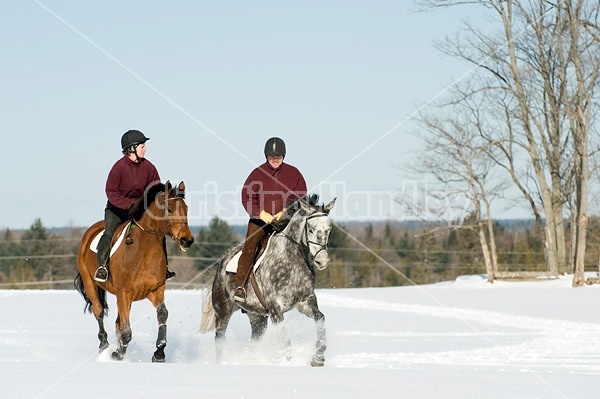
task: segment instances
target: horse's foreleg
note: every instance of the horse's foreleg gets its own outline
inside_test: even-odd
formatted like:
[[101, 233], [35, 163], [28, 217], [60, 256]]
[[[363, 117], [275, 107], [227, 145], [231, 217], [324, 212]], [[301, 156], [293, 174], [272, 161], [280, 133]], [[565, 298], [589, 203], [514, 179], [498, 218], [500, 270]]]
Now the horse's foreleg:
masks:
[[115, 323], [116, 329], [116, 336], [119, 344], [116, 350], [112, 354], [112, 358], [115, 360], [121, 360], [124, 358], [128, 345], [131, 340], [132, 334], [129, 323], [121, 323], [121, 316], [118, 316]]
[[252, 315], [248, 313], [248, 316], [250, 321], [252, 334], [251, 335], [251, 340], [257, 341], [261, 339], [265, 332], [267, 327], [268, 320], [268, 316], [260, 315]]
[[163, 301], [157, 307], [157, 318], [159, 327], [158, 330], [158, 334], [156, 344], [156, 350], [153, 355], [152, 360], [154, 362], [165, 362], [165, 356], [164, 349], [166, 346], [167, 341], [166, 337], [167, 333], [167, 325], [168, 311]]
[[278, 339], [280, 343], [280, 347], [283, 348], [283, 352], [285, 357], [288, 361], [291, 360], [291, 352], [292, 348], [286, 324], [283, 323], [284, 319], [283, 312], [278, 308], [272, 306], [270, 310], [270, 314], [271, 320], [277, 332]]
[[317, 318], [315, 319], [316, 325], [317, 334], [316, 351], [311, 361], [311, 366], [316, 367], [320, 367], [324, 366], [325, 359], [324, 355], [326, 348], [326, 338], [325, 319], [323, 314], [317, 309]]
[[313, 294], [303, 302], [299, 303], [296, 307], [299, 312], [314, 320], [316, 324], [317, 339], [316, 344], [316, 351], [311, 361], [311, 366], [316, 367], [320, 367], [324, 366], [325, 359], [324, 355], [326, 348], [326, 340], [325, 317], [318, 307], [316, 296]]
[[132, 333], [129, 320], [131, 301], [128, 300], [121, 295], [117, 295], [118, 316], [115, 323], [116, 331], [116, 336], [119, 343], [118, 347], [112, 354], [112, 358], [116, 360], [123, 360], [128, 345], [132, 338]]
[[148, 298], [156, 309], [158, 325], [158, 332], [156, 344], [156, 350], [153, 355], [152, 362], [158, 362], [162, 363], [165, 362], [165, 354], [164, 350], [167, 343], [167, 327], [168, 311], [164, 302], [164, 291], [165, 287], [163, 284], [159, 289], [149, 294]]
[[251, 328], [251, 344], [250, 348], [253, 352], [257, 344], [262, 338], [266, 330], [268, 321], [268, 316], [247, 313], [250, 322]]

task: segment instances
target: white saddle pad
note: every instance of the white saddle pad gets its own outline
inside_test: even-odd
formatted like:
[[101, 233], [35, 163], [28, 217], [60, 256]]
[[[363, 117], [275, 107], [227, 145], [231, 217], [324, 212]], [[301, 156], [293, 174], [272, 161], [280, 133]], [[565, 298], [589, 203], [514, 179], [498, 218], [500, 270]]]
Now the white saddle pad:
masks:
[[[241, 255], [241, 250], [235, 254], [233, 258], [232, 257], [226, 266], [226, 272], [236, 273], [238, 266], [238, 262]], [[260, 265], [264, 257], [267, 252], [270, 242], [274, 235], [271, 235], [268, 239], [265, 249], [259, 258], [258, 258], [253, 267], [253, 270], [256, 271]]]
[[[122, 230], [122, 231], [117, 240], [111, 249], [109, 257], [110, 255], [111, 257], [118, 248], [122, 242], [125, 236], [126, 231], [128, 230], [129, 224]], [[92, 241], [90, 245], [90, 250], [94, 252], [95, 253], [97, 253], [97, 247], [101, 237], [104, 232], [104, 230], [102, 230]]]

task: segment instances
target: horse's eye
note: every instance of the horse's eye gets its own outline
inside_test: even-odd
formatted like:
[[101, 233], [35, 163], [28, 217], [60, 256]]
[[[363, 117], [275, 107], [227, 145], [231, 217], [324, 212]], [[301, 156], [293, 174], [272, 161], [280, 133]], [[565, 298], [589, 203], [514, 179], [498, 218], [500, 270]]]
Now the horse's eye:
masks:
[[168, 207], [167, 210], [168, 208], [168, 213], [170, 214], [174, 213], [173, 212], [172, 208]]

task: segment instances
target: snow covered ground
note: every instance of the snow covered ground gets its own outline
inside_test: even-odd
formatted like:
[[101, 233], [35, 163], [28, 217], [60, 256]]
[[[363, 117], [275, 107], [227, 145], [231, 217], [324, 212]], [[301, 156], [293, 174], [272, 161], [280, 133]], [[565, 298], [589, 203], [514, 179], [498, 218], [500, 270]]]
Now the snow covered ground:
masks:
[[421, 286], [363, 289], [330, 289], [317, 291], [320, 307], [326, 316], [328, 346], [325, 368], [309, 367], [315, 339], [314, 323], [295, 311], [286, 314], [285, 328], [293, 344], [291, 361], [286, 359], [277, 340], [280, 329], [270, 326], [264, 340], [254, 346], [249, 342], [250, 329], [245, 315], [236, 312], [229, 327], [224, 364], [215, 364], [213, 334], [198, 334], [201, 313], [202, 291], [167, 290], [167, 306], [169, 310], [166, 364], [151, 364], [157, 332], [155, 311], [148, 301], [134, 303], [132, 310], [133, 339], [123, 362], [110, 360], [110, 354], [115, 347], [113, 325], [116, 315], [115, 298], [109, 295], [110, 312], [105, 322], [112, 347], [98, 355], [97, 324], [92, 315], [82, 313], [84, 302], [76, 291], [32, 291], [0, 290], [0, 398], [157, 398], [167, 395], [171, 398], [464, 398], [597, 398], [600, 394], [600, 285], [571, 289], [571, 275], [553, 281], [486, 283], [482, 276], [465, 276], [451, 282]]

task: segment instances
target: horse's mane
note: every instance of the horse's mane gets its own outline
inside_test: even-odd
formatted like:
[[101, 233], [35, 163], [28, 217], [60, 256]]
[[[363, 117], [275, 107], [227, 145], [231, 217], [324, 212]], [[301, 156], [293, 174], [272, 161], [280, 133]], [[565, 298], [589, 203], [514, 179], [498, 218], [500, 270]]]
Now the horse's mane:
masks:
[[318, 205], [319, 198], [319, 194], [307, 194], [307, 195], [300, 197], [295, 198], [288, 202], [285, 208], [283, 217], [278, 221], [273, 223], [277, 230], [283, 230], [289, 223], [294, 214], [301, 209], [301, 202], [310, 207], [315, 208], [319, 211], [323, 211], [323, 205]]
[[300, 209], [300, 201], [312, 207], [318, 207], [319, 195], [317, 194], [307, 194], [307, 195], [293, 199], [286, 204], [286, 209], [292, 210], [293, 208], [294, 212], [293, 213]]
[[148, 207], [156, 198], [160, 194], [166, 191], [167, 188], [165, 184], [161, 183], [156, 183], [145, 191], [144, 195], [137, 204], [134, 205], [129, 211], [129, 216], [135, 219], [139, 220], [142, 216], [144, 212]]

